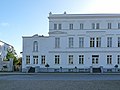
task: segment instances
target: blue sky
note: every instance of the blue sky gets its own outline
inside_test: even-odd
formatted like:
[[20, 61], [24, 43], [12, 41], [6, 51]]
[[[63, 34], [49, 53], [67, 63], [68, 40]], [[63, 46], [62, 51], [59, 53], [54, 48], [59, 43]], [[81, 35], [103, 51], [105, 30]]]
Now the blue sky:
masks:
[[1, 40], [14, 46], [15, 49], [18, 54], [19, 55], [22, 50], [22, 36], [31, 36], [35, 34], [44, 35], [48, 35], [49, 28], [48, 23], [48, 16], [49, 12], [61, 14], [65, 11], [69, 14], [73, 14], [92, 13], [120, 13], [120, 0], [0, 0], [0, 40]]

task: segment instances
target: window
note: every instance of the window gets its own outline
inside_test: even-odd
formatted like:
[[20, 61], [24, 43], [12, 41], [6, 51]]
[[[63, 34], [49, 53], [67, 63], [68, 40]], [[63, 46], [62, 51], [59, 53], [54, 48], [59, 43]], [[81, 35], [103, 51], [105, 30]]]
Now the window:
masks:
[[26, 57], [26, 64], [30, 64], [30, 56], [28, 54]]
[[33, 56], [33, 64], [38, 64], [38, 56]]
[[79, 45], [80, 49], [82, 47], [84, 47], [84, 37], [79, 37]]
[[73, 30], [73, 24], [69, 24], [69, 29], [72, 30]]
[[60, 56], [59, 55], [55, 55], [55, 64], [60, 64]]
[[79, 55], [79, 64], [84, 64], [84, 55]]
[[69, 55], [69, 59], [67, 60], [69, 60], [69, 64], [73, 64], [73, 55]]
[[96, 40], [96, 47], [101, 47], [101, 37], [97, 37]]
[[60, 48], [60, 38], [55, 38], [55, 48]]
[[61, 30], [62, 28], [62, 24], [58, 24], [58, 29]]
[[69, 40], [69, 48], [73, 48], [73, 37], [70, 37]]
[[45, 64], [45, 55], [42, 55], [41, 58], [41, 64]]
[[33, 50], [34, 52], [38, 52], [38, 43], [39, 42], [35, 41], [33, 43]]
[[83, 29], [84, 27], [83, 23], [80, 23], [80, 29]]
[[120, 29], [120, 23], [118, 23], [118, 29]]
[[54, 30], [58, 29], [57, 28], [57, 24], [54, 24]]
[[108, 29], [111, 29], [111, 23], [108, 23]]
[[95, 23], [92, 23], [92, 29], [95, 29]]
[[92, 64], [98, 64], [99, 56], [100, 55], [92, 55]]
[[92, 23], [92, 29], [99, 29], [99, 23]]
[[107, 47], [112, 47], [112, 37], [107, 37]]
[[117, 58], [117, 64], [120, 64], [120, 55], [118, 55]]
[[96, 23], [96, 29], [99, 29], [99, 23]]
[[95, 39], [96, 38], [92, 37], [90, 39], [90, 47], [94, 47]]
[[107, 55], [107, 64], [112, 64], [112, 55]]
[[118, 37], [118, 47], [120, 47], [120, 37]]

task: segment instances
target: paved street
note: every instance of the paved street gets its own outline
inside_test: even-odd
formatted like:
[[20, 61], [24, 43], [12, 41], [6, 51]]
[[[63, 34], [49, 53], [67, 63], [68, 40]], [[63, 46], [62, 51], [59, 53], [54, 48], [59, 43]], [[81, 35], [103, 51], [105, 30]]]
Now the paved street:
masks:
[[44, 73], [40, 74], [0, 74], [0, 90], [120, 90], [120, 75], [118, 74], [119, 75], [113, 74], [115, 75], [107, 74], [103, 75], [95, 74], [94, 75], [90, 74], [71, 74], [67, 73], [63, 74], [53, 73]]
[[120, 80], [120, 74], [86, 74], [72, 73], [74, 74], [70, 73], [64, 73], [66, 74], [62, 73], [43, 73], [41, 74], [28, 74], [18, 75], [20, 74], [14, 75], [8, 75], [10, 74], [4, 75], [6, 74], [0, 75], [0, 80]]

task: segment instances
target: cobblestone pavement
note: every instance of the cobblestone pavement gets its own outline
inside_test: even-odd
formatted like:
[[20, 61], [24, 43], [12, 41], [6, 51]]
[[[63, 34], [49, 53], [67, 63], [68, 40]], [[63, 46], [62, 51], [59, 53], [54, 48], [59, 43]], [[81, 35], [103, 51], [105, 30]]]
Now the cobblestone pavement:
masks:
[[4, 74], [0, 75], [0, 90], [120, 90], [120, 75], [118, 74], [110, 75], [112, 74], [104, 74], [106, 75], [100, 74], [68, 74], [48, 74], [42, 73], [44, 74], [31, 74], [15, 75]]
[[100, 80], [96, 81], [87, 81], [83, 80], [85, 81], [79, 80], [81, 81], [66, 80], [68, 81], [62, 80], [3, 80], [1, 81], [0, 79], [0, 90], [120, 90], [120, 81], [112, 81], [114, 80], [110, 81], [111, 80], [107, 81], [102, 80], [98, 81]]

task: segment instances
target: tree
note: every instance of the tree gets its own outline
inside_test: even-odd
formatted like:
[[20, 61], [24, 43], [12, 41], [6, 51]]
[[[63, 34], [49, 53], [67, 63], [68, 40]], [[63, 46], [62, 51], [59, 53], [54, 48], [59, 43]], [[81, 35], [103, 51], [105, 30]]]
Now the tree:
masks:
[[8, 61], [11, 59], [13, 59], [13, 64], [14, 66], [17, 61], [16, 55], [15, 51], [7, 50], [7, 52], [6, 59], [3, 60]]
[[49, 64], [46, 64], [45, 67], [47, 67], [47, 73], [48, 71]]

